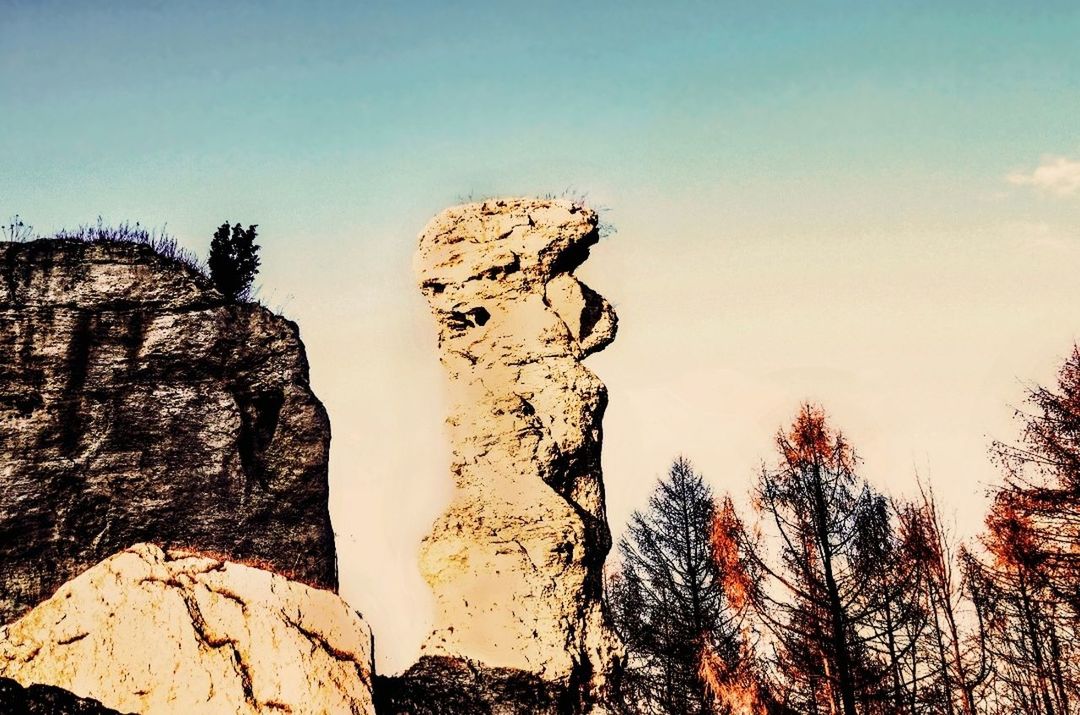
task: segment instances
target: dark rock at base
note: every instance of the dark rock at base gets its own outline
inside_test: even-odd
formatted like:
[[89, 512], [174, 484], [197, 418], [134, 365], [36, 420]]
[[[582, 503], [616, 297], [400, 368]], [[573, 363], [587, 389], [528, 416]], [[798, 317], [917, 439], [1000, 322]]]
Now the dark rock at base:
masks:
[[378, 676], [375, 683], [376, 712], [380, 715], [568, 715], [578, 712], [576, 700], [571, 693], [527, 671], [505, 668], [489, 668], [467, 660], [438, 656], [425, 656], [400, 676]]
[[0, 715], [122, 715], [117, 711], [106, 707], [95, 700], [79, 697], [64, 689], [46, 685], [34, 684], [24, 687], [14, 680], [0, 677]]
[[336, 557], [328, 509], [327, 471], [330, 428], [325, 409], [309, 388], [307, 358], [295, 324], [256, 304], [230, 304], [199, 271], [140, 244], [49, 239], [23, 243], [0, 243], [0, 622], [10, 622], [51, 595], [61, 584], [113, 554], [142, 541], [208, 553], [266, 568], [314, 586], [337, 590]]

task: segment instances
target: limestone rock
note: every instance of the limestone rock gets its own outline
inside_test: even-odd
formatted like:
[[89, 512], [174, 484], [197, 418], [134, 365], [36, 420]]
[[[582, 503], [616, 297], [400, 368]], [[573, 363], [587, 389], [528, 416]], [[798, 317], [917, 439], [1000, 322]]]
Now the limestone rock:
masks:
[[254, 713], [371, 714], [372, 642], [368, 626], [337, 596], [255, 568], [142, 544], [115, 555], [61, 587], [54, 596], [14, 623], [0, 629], [0, 674], [23, 683], [46, 683], [101, 702], [106, 706], [144, 714]]
[[117, 711], [103, 706], [95, 700], [80, 698], [65, 690], [51, 686], [35, 684], [25, 688], [15, 681], [7, 678], [0, 678], [0, 713], [7, 715], [122, 715]]
[[7, 623], [48, 596], [64, 582], [108, 556], [141, 541], [222, 553], [237, 559], [259, 560], [296, 580], [336, 589], [336, 560], [327, 502], [329, 423], [324, 409], [309, 387], [307, 362], [297, 326], [255, 304], [230, 305], [200, 273], [141, 244], [41, 239], [30, 243], [0, 243], [0, 620]]
[[437, 324], [440, 358], [448, 378], [451, 412], [448, 423], [453, 452], [451, 472], [457, 488], [447, 511], [438, 519], [422, 547], [421, 568], [436, 597], [436, 628], [424, 646], [425, 656], [462, 659], [504, 672], [518, 671], [564, 687], [576, 704], [572, 711], [587, 711], [602, 695], [609, 678], [618, 671], [623, 656], [602, 604], [602, 566], [611, 545], [601, 474], [601, 422], [607, 399], [604, 385], [580, 360], [612, 342], [617, 320], [611, 305], [572, 275], [598, 239], [597, 214], [571, 202], [513, 199], [456, 206], [435, 217], [422, 232], [415, 267]]

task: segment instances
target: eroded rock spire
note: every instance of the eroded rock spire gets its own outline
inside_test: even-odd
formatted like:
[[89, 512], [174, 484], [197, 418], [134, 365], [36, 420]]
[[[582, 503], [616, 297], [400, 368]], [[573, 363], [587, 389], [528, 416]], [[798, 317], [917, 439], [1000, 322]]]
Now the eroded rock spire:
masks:
[[620, 663], [621, 649], [602, 607], [602, 565], [611, 545], [601, 473], [601, 422], [607, 399], [605, 385], [580, 361], [613, 341], [617, 318], [610, 304], [572, 275], [599, 237], [596, 213], [570, 201], [509, 199], [456, 206], [435, 217], [422, 232], [415, 264], [423, 289], [437, 322], [440, 357], [448, 378], [451, 410], [448, 422], [453, 451], [451, 470], [456, 489], [450, 505], [423, 543], [420, 566], [437, 599], [437, 625], [423, 648], [425, 655], [467, 659], [489, 667], [520, 670], [564, 687], [578, 710], [589, 710]]

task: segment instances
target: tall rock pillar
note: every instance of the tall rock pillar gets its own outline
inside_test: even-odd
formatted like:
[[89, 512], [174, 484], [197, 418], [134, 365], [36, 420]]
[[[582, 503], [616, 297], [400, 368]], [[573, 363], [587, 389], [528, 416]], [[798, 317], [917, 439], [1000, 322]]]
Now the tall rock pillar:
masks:
[[434, 218], [422, 232], [415, 264], [422, 288], [437, 322], [440, 357], [448, 379], [451, 408], [448, 424], [453, 453], [451, 471], [456, 488], [450, 505], [422, 545], [421, 568], [436, 597], [436, 627], [424, 646], [424, 655], [468, 660], [491, 668], [518, 670], [564, 689], [583, 711], [601, 696], [622, 655], [602, 606], [602, 567], [611, 545], [601, 472], [601, 422], [607, 400], [605, 385], [580, 361], [609, 344], [616, 334], [616, 316], [610, 304], [572, 275], [599, 237], [595, 212], [568, 201], [509, 199], [455, 206]]

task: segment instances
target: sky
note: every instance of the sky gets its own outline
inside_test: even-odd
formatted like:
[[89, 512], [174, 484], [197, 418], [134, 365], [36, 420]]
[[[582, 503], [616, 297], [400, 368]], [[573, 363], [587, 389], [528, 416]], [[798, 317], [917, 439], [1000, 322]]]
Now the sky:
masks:
[[0, 217], [17, 213], [42, 234], [102, 218], [164, 228], [201, 256], [222, 221], [258, 223], [263, 260], [260, 295], [267, 306], [298, 322], [310, 359], [312, 384], [332, 418], [331, 513], [338, 539], [342, 594], [374, 627], [380, 672], [411, 665], [430, 626], [432, 601], [416, 567], [417, 545], [449, 498], [449, 450], [442, 427], [446, 406], [433, 326], [410, 266], [418, 232], [435, 212], [469, 198], [557, 193], [585, 197], [617, 231], [598, 245], [578, 275], [613, 303], [621, 319], [617, 341], [587, 362], [610, 388], [603, 459], [611, 525], [616, 538], [676, 455], [687, 455], [717, 492], [745, 496], [763, 462], [773, 462], [773, 437], [806, 399], [820, 403], [861, 454], [866, 478], [890, 495], [911, 495], [916, 473], [935, 487], [961, 538], [977, 535], [996, 474], [986, 452], [991, 440], [1018, 437], [1012, 413], [1033, 383], [1050, 384], [1080, 331], [1080, 4], [1069, 2], [826, 2], [265, 2], [0, 0]]

